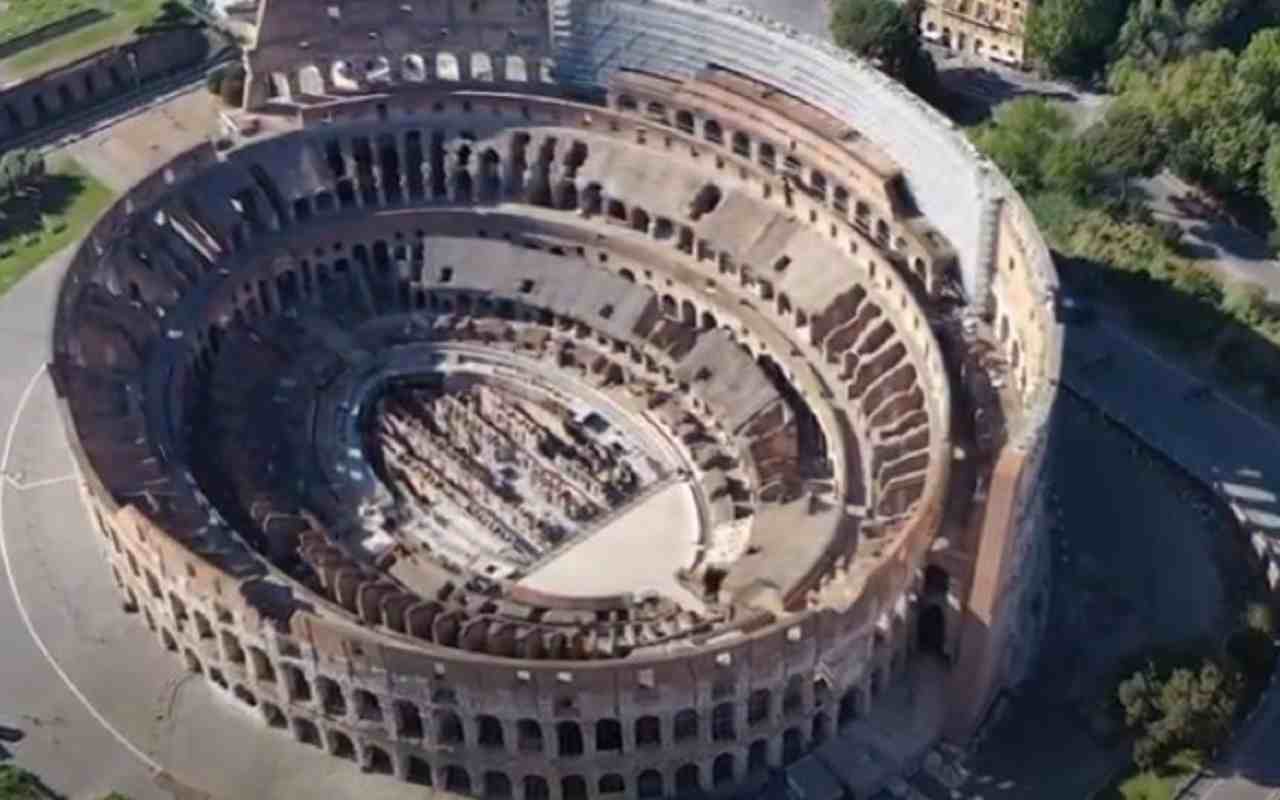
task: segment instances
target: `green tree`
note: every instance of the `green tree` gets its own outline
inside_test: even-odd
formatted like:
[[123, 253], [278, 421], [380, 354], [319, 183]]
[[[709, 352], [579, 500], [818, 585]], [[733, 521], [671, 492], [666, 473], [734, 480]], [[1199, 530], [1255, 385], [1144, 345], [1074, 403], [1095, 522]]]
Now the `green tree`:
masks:
[[1259, 32], [1251, 39], [1246, 49], [1241, 53], [1236, 66], [1236, 77], [1243, 95], [1241, 102], [1243, 106], [1251, 108], [1272, 120], [1280, 116], [1280, 28], [1271, 28]]
[[35, 185], [45, 175], [45, 160], [36, 150], [16, 149], [7, 152], [0, 156], [0, 202]]
[[1062, 110], [1042, 98], [1018, 98], [1001, 106], [992, 121], [978, 129], [974, 135], [975, 144], [1000, 167], [1019, 191], [1029, 195], [1048, 190], [1057, 190], [1077, 196], [1087, 195], [1087, 185], [1092, 169], [1084, 152], [1070, 143], [1070, 121]]
[[1162, 671], [1152, 664], [1122, 682], [1118, 689], [1118, 698], [1125, 713], [1126, 724], [1142, 732], [1134, 746], [1134, 761], [1141, 769], [1151, 769], [1164, 763], [1175, 754], [1189, 750], [1204, 758], [1211, 754], [1227, 733], [1236, 711], [1240, 689], [1239, 677], [1233, 671], [1227, 670], [1211, 659], [1205, 659], [1198, 668], [1180, 667]]
[[44, 800], [45, 796], [40, 780], [33, 773], [11, 765], [0, 765], [0, 800]]
[[830, 25], [832, 36], [837, 45], [869, 60], [919, 94], [928, 97], [936, 90], [936, 69], [931, 57], [921, 46], [917, 33], [920, 15], [923, 11], [923, 0], [909, 0], [901, 5], [893, 0], [834, 0]]
[[1055, 74], [1070, 77], [1089, 78], [1106, 67], [1106, 51], [1114, 41], [1123, 20], [1124, 4], [1110, 0], [1042, 0], [1032, 6], [1026, 25], [1026, 42], [1034, 57]]
[[1129, 180], [1135, 177], [1151, 177], [1160, 169], [1166, 157], [1164, 138], [1150, 109], [1134, 104], [1119, 103], [1111, 107], [1101, 124], [1091, 129], [1085, 137], [1085, 144], [1099, 169], [1122, 181], [1122, 195], [1127, 197]]

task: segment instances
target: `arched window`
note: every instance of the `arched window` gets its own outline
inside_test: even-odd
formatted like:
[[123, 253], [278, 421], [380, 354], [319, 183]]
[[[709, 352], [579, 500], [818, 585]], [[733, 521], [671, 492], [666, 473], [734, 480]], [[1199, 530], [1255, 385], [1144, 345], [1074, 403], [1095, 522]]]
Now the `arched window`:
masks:
[[556, 725], [559, 752], [560, 756], [581, 756], [584, 749], [582, 732], [578, 724], [570, 721], [561, 721]]
[[471, 782], [470, 775], [467, 770], [459, 765], [449, 765], [445, 771], [445, 790], [461, 794], [469, 794], [471, 791]]
[[713, 763], [713, 775], [712, 780], [714, 785], [718, 787], [727, 785], [733, 782], [735, 763], [734, 756], [730, 753], [723, 753], [717, 757]]
[[678, 795], [691, 794], [700, 790], [701, 784], [699, 767], [695, 764], [684, 764], [676, 771], [675, 778], [675, 790]]
[[676, 742], [686, 741], [697, 737], [698, 733], [698, 716], [696, 710], [692, 709], [685, 709], [677, 713], [674, 720], [674, 738]]
[[768, 769], [768, 742], [764, 739], [760, 739], [753, 742], [750, 746], [748, 753], [748, 771], [752, 773], [757, 773]]
[[718, 145], [723, 143], [723, 131], [717, 120], [707, 120], [704, 125], [704, 137], [707, 141]]
[[750, 152], [751, 140], [745, 133], [738, 131], [733, 134], [732, 141], [733, 150], [735, 154], [744, 157], [750, 157]]
[[461, 77], [459, 63], [457, 58], [453, 53], [443, 52], [436, 55], [436, 78], [440, 80], [451, 81], [459, 81]]
[[803, 677], [797, 674], [790, 677], [787, 683], [783, 701], [783, 713], [789, 715], [800, 713], [804, 710]]
[[656, 770], [649, 769], [643, 772], [637, 777], [637, 787], [638, 795], [641, 800], [655, 800], [662, 797], [664, 792], [664, 783], [662, 774]]
[[478, 742], [481, 747], [493, 749], [500, 749], [504, 747], [504, 736], [501, 722], [495, 717], [488, 715], [483, 715], [477, 718], [478, 736]]
[[731, 741], [736, 737], [735, 714], [735, 708], [733, 702], [724, 702], [715, 706], [712, 712], [712, 738], [716, 741]]
[[394, 774], [394, 768], [392, 760], [389, 754], [384, 750], [376, 746], [369, 746], [366, 748], [365, 761], [366, 769], [370, 772], [376, 774]]
[[748, 699], [748, 725], [755, 725], [767, 721], [771, 699], [771, 692], [767, 689], [757, 689], [751, 693]]
[[329, 749], [331, 754], [340, 758], [355, 760], [356, 752], [352, 740], [345, 733], [335, 730], [330, 730], [328, 734], [329, 742]]
[[562, 783], [562, 794], [563, 800], [587, 800], [588, 796], [587, 785], [585, 780], [582, 776], [574, 775], [563, 778]]
[[603, 795], [612, 794], [619, 794], [625, 792], [625, 781], [621, 775], [614, 773], [610, 773], [601, 777], [598, 784], [599, 793]]
[[694, 118], [692, 113], [686, 110], [680, 110], [676, 112], [676, 127], [683, 132], [692, 134], [694, 131]]
[[483, 797], [495, 800], [506, 800], [512, 796], [512, 787], [510, 779], [505, 773], [498, 771], [489, 771], [484, 774], [483, 787]]
[[549, 800], [550, 794], [550, 788], [545, 778], [535, 775], [529, 775], [524, 778], [524, 794], [525, 800]]
[[622, 725], [617, 719], [603, 719], [596, 722], [596, 750], [601, 751], [620, 751], [622, 747]]
[[464, 735], [462, 723], [457, 714], [451, 711], [438, 709], [435, 713], [435, 725], [439, 743], [444, 744], [463, 744]]
[[543, 737], [541, 724], [537, 720], [531, 719], [522, 719], [517, 722], [517, 745], [520, 752], [531, 753], [538, 753], [543, 751]]
[[804, 738], [802, 732], [797, 728], [789, 728], [784, 732], [783, 741], [783, 761], [784, 765], [789, 765], [799, 759], [803, 753], [804, 747]]

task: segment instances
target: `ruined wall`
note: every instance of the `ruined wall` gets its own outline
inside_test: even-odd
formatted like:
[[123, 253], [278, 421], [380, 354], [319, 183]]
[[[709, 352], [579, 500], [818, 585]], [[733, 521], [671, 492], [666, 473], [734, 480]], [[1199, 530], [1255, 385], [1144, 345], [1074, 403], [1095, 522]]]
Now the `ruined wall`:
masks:
[[0, 142], [55, 124], [75, 113], [86, 110], [138, 88], [141, 84], [202, 60], [209, 53], [209, 43], [202, 31], [192, 28], [183, 28], [149, 35], [131, 43], [99, 52], [70, 65], [53, 70], [0, 92]]

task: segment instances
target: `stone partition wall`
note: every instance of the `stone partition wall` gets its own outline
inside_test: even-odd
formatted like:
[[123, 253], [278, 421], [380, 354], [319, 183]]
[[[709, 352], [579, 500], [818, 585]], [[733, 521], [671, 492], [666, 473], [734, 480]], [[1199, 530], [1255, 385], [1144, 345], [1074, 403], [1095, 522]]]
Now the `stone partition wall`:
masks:
[[111, 99], [135, 90], [146, 82], [199, 62], [209, 54], [209, 41], [201, 30], [194, 28], [182, 28], [149, 35], [127, 44], [101, 51], [64, 67], [57, 68], [0, 92], [0, 143], [58, 123], [75, 113], [90, 109]]

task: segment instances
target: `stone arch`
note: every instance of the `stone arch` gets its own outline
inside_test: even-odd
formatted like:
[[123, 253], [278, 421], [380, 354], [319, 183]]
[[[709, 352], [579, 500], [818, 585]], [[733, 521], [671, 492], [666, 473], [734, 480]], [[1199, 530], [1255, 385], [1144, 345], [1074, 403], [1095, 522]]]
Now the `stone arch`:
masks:
[[363, 689], [356, 689], [353, 694], [353, 698], [357, 715], [362, 720], [374, 722], [380, 722], [384, 719], [380, 700], [374, 693]]
[[324, 78], [319, 67], [314, 64], [309, 64], [302, 67], [297, 74], [299, 92], [303, 95], [319, 97], [326, 95]]
[[571, 721], [562, 721], [556, 724], [558, 752], [562, 756], [579, 756], [583, 754], [584, 748], [582, 731], [578, 723]]
[[203, 674], [203, 668], [200, 660], [192, 649], [188, 648], [184, 650], [184, 657], [187, 669], [192, 673]]
[[292, 721], [292, 727], [295, 738], [302, 743], [317, 747], [322, 745], [321, 739], [318, 727], [311, 720], [303, 718], [294, 718]]
[[861, 712], [862, 700], [861, 688], [855, 686], [850, 688], [842, 698], [839, 707], [837, 721], [840, 726], [844, 726], [858, 718]]
[[696, 710], [691, 708], [687, 708], [678, 712], [674, 718], [673, 737], [676, 742], [687, 741], [698, 737], [698, 714]]
[[546, 779], [539, 775], [528, 775], [523, 778], [524, 800], [549, 800], [550, 796], [550, 788]]
[[419, 756], [411, 755], [407, 757], [407, 764], [405, 778], [407, 782], [425, 786], [432, 786], [432, 774], [430, 764]]
[[527, 63], [525, 59], [518, 55], [507, 55], [504, 60], [504, 64], [505, 80], [513, 82], [528, 82], [529, 78]]
[[290, 700], [306, 703], [312, 700], [311, 687], [302, 669], [293, 665], [285, 664], [284, 668], [286, 676], [287, 689]]
[[735, 154], [744, 157], [749, 157], [751, 153], [751, 139], [747, 134], [741, 131], [735, 131], [732, 136], [732, 148]]
[[804, 749], [804, 737], [802, 732], [799, 728], [793, 727], [785, 730], [783, 736], [782, 758], [784, 766], [789, 765], [799, 759], [803, 753]]
[[471, 790], [471, 778], [469, 773], [466, 768], [456, 764], [450, 764], [445, 769], [445, 790], [463, 794], [470, 794]]
[[496, 717], [489, 715], [482, 715], [477, 718], [477, 739], [480, 747], [492, 749], [501, 749], [505, 747], [504, 734], [502, 724]]
[[748, 697], [747, 710], [747, 723], [754, 726], [768, 721], [769, 709], [771, 702], [771, 693], [769, 689], [762, 688], [753, 691]]
[[694, 133], [695, 127], [694, 115], [689, 110], [679, 109], [675, 115], [675, 126], [683, 132], [691, 134]]
[[783, 713], [787, 715], [802, 713], [804, 709], [804, 676], [794, 673], [787, 681], [783, 699]]
[[425, 82], [428, 77], [426, 61], [420, 54], [410, 53], [401, 57], [400, 64], [400, 73], [401, 79], [409, 82], [420, 83]]
[[638, 775], [636, 784], [638, 797], [642, 800], [655, 800], [664, 796], [664, 781], [661, 772], [653, 769], [648, 769]]
[[712, 771], [712, 780], [713, 786], [718, 787], [726, 786], [734, 782], [735, 764], [735, 756], [731, 753], [725, 752], [717, 756], [713, 762]]
[[485, 773], [483, 777], [483, 797], [495, 800], [506, 800], [512, 796], [512, 784], [508, 775], [500, 771], [493, 770]]
[[616, 719], [607, 718], [596, 721], [596, 751], [621, 751], [623, 739], [621, 722]]
[[516, 728], [517, 748], [521, 753], [539, 753], [543, 751], [543, 735], [541, 723], [535, 719], [526, 718], [518, 720]]
[[733, 702], [728, 701], [717, 704], [713, 709], [711, 718], [712, 738], [715, 741], [731, 741], [736, 738], [736, 731], [735, 706]]
[[417, 739], [423, 738], [425, 733], [423, 721], [420, 710], [415, 703], [403, 700], [396, 700], [393, 706], [395, 715], [397, 735], [404, 738]]
[[703, 133], [705, 140], [714, 144], [723, 144], [724, 139], [722, 127], [718, 121], [713, 119], [709, 119], [705, 121], [703, 128]]
[[600, 795], [619, 794], [626, 792], [626, 786], [625, 781], [622, 775], [615, 773], [609, 773], [600, 777], [598, 784], [598, 791]]
[[813, 717], [811, 736], [812, 742], [815, 747], [826, 741], [830, 735], [830, 718], [826, 712], [820, 712]]
[[261, 707], [264, 720], [269, 727], [276, 728], [283, 728], [287, 727], [288, 721], [280, 707], [272, 703], [263, 701]]
[[459, 81], [461, 78], [459, 60], [455, 54], [448, 52], [441, 52], [436, 55], [436, 77], [438, 80], [453, 81]]
[[919, 614], [917, 622], [917, 647], [919, 651], [939, 655], [945, 655], [946, 637], [946, 624], [944, 611], [938, 603], [930, 603], [923, 607]]
[[354, 744], [350, 737], [346, 734], [340, 731], [331, 729], [328, 733], [329, 745], [329, 752], [336, 757], [352, 760], [356, 759], [356, 752]]
[[464, 744], [464, 730], [460, 717], [455, 712], [445, 709], [436, 709], [434, 721], [439, 743], [460, 745]]
[[570, 775], [562, 778], [562, 796], [563, 800], [588, 800], [588, 789], [586, 781], [581, 775]]
[[661, 747], [661, 726], [659, 718], [652, 715], [639, 717], [635, 723], [635, 739], [637, 747]]
[[699, 766], [693, 763], [687, 763], [677, 769], [674, 776], [675, 792], [677, 796], [685, 796], [694, 794], [701, 790], [701, 780]]
[[393, 774], [395, 770], [391, 756], [386, 750], [374, 745], [370, 745], [365, 748], [364, 765], [366, 770], [375, 774]]
[[765, 739], [757, 739], [749, 746], [747, 768], [749, 773], [757, 773], [768, 769], [768, 741]]
[[329, 83], [333, 86], [335, 90], [351, 92], [360, 90], [352, 65], [348, 62], [342, 59], [333, 61], [330, 67]]
[[326, 714], [333, 716], [345, 716], [347, 708], [341, 686], [334, 680], [325, 676], [316, 676], [316, 686], [320, 696], [322, 706]]
[[470, 80], [490, 82], [496, 80], [491, 57], [487, 52], [477, 51], [470, 54], [469, 74]]

